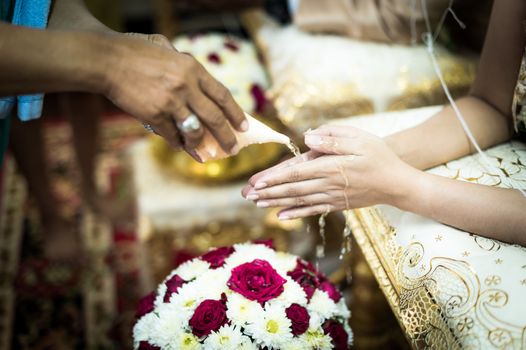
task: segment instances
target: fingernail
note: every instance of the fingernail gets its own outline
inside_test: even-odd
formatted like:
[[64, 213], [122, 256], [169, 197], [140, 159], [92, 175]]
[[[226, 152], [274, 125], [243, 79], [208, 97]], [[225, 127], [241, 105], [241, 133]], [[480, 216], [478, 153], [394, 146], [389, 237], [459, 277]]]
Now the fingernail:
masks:
[[291, 219], [291, 217], [287, 215], [284, 215], [280, 214], [279, 216], [278, 214], [278, 219], [281, 220], [287, 220]]
[[254, 188], [258, 190], [267, 187], [267, 183], [263, 182], [259, 182], [255, 184]]
[[248, 131], [249, 127], [249, 124], [247, 120], [244, 120], [240, 125], [240, 127], [241, 131], [245, 131], [244, 132]]
[[198, 153], [194, 150], [188, 152], [195, 160], [201, 163], [203, 163], [202, 158], [197, 154]]
[[265, 201], [258, 201], [256, 205], [257, 205], [257, 207], [261, 208], [265, 208], [269, 207], [269, 203]]
[[318, 146], [322, 144], [322, 138], [320, 137], [321, 136], [308, 134], [309, 135], [305, 135], [305, 143], [312, 146]]
[[246, 198], [248, 199], [246, 200], [249, 200], [254, 201], [259, 199], [259, 195], [257, 194], [248, 194]]
[[230, 152], [233, 156], [234, 155], [238, 153], [240, 149], [238, 145], [237, 144], [231, 148]]

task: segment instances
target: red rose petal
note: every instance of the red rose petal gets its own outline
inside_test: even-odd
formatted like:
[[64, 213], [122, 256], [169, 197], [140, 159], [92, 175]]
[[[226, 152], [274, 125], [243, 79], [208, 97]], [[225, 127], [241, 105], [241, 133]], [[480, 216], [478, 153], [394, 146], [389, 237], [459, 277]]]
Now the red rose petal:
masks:
[[253, 84], [250, 91], [256, 103], [256, 112], [261, 113], [262, 113], [267, 103], [267, 99], [265, 95], [265, 93], [262, 87], [258, 84]]
[[201, 259], [209, 263], [212, 269], [215, 269], [223, 266], [226, 258], [232, 254], [235, 251], [233, 247], [221, 247], [210, 251], [202, 256]]
[[156, 296], [155, 292], [151, 292], [140, 300], [136, 311], [136, 318], [138, 319], [154, 310], [154, 303]]
[[161, 348], [157, 346], [152, 345], [146, 341], [141, 341], [139, 344], [138, 350], [161, 350]]
[[177, 293], [178, 289], [187, 282], [179, 276], [178, 275], [174, 275], [165, 283], [167, 288], [167, 290], [163, 298], [163, 302], [167, 303], [168, 302], [170, 301], [170, 298], [172, 294]]
[[233, 41], [229, 40], [227, 41], [225, 41], [224, 46], [230, 50], [233, 51], [237, 52], [239, 49], [239, 48], [238, 44]]
[[211, 62], [217, 64], [221, 64], [221, 60], [220, 56], [216, 53], [210, 53], [207, 58], [209, 62]]

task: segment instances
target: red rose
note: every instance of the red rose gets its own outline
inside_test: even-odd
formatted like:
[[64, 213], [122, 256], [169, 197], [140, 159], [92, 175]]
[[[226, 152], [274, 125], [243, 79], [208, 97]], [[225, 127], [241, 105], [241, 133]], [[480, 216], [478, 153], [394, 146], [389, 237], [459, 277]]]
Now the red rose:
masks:
[[348, 350], [348, 337], [349, 337], [342, 324], [334, 320], [327, 320], [323, 325], [323, 329], [325, 333], [331, 337], [333, 346], [335, 350]]
[[160, 350], [161, 348], [157, 346], [152, 345], [146, 341], [141, 341], [139, 344], [138, 350]]
[[256, 112], [261, 113], [262, 113], [267, 102], [267, 97], [266, 99], [265, 93], [261, 86], [257, 84], [253, 84], [251, 87], [251, 93], [256, 103]]
[[310, 316], [305, 308], [297, 304], [293, 304], [287, 308], [286, 311], [287, 318], [291, 321], [292, 325], [292, 332], [294, 336], [298, 336], [306, 332], [309, 326]]
[[256, 259], [249, 263], [241, 264], [232, 270], [232, 274], [227, 284], [231, 290], [237, 292], [250, 300], [256, 300], [262, 305], [267, 301], [277, 297], [285, 290], [283, 286], [286, 282], [266, 260]]
[[340, 300], [342, 296], [341, 294], [333, 284], [326, 280], [327, 281], [324, 281], [320, 284], [319, 289], [327, 293], [330, 298], [331, 299], [336, 303]]
[[202, 302], [196, 309], [189, 322], [193, 334], [198, 337], [202, 337], [207, 335], [213, 331], [215, 331], [228, 322], [226, 314], [226, 305], [222, 301], [207, 299]]
[[202, 256], [201, 259], [209, 263], [212, 269], [215, 269], [224, 265], [225, 259], [228, 257], [235, 251], [233, 247], [221, 247], [210, 251]]
[[167, 290], [164, 296], [163, 301], [166, 303], [170, 301], [170, 298], [172, 294], [177, 293], [178, 290], [186, 281], [181, 278], [181, 277], [177, 275], [173, 275], [166, 283]]
[[207, 58], [209, 59], [207, 60], [213, 63], [218, 64], [222, 63], [221, 62], [221, 59], [219, 55], [216, 53], [210, 53]]
[[155, 292], [151, 292], [151, 293], [147, 295], [140, 300], [136, 311], [136, 315], [137, 319], [138, 319], [154, 310], [154, 303], [156, 296]]
[[265, 246], [273, 250], [275, 250], [273, 239], [260, 239], [258, 240], [253, 240], [252, 243], [255, 244], [260, 244]]
[[309, 302], [316, 289], [320, 284], [320, 280], [318, 274], [314, 268], [311, 263], [304, 262], [298, 258], [297, 264], [294, 270], [287, 273], [289, 276], [302, 287], [306, 294]]

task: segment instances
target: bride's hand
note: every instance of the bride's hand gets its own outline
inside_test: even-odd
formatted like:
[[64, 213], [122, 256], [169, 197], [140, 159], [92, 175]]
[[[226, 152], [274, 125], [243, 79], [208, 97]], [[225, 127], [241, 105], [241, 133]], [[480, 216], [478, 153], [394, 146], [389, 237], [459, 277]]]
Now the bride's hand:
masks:
[[382, 139], [359, 129], [346, 126], [324, 126], [305, 134], [305, 143], [312, 149], [305, 156], [294, 158], [253, 176], [241, 193], [248, 199], [256, 201], [258, 207], [286, 207], [279, 214], [280, 219], [289, 219], [309, 216], [332, 211], [364, 207], [380, 203], [396, 205], [405, 199], [412, 187], [410, 182], [419, 177], [414, 176], [418, 171], [405, 163], [388, 147]]

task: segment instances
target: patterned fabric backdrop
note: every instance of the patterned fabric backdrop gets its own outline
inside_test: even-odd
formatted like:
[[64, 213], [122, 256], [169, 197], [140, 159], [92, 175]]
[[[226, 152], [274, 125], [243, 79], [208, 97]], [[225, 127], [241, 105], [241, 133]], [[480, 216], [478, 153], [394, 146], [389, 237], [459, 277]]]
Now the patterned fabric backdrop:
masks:
[[25, 349], [114, 349], [131, 347], [131, 328], [135, 319], [135, 305], [143, 293], [140, 281], [141, 274], [138, 243], [135, 234], [135, 217], [133, 195], [130, 184], [130, 175], [123, 163], [123, 149], [131, 142], [144, 134], [142, 127], [132, 119], [118, 116], [103, 120], [102, 151], [99, 157], [97, 181], [104, 186], [122, 213], [126, 213], [117, 224], [112, 225], [88, 212], [82, 205], [77, 182], [79, 175], [74, 160], [70, 129], [66, 123], [51, 123], [45, 129], [46, 149], [54, 151], [48, 153], [54, 191], [60, 200], [64, 215], [76, 222], [76, 228], [82, 236], [87, 252], [87, 260], [84, 268], [50, 262], [42, 256], [42, 238], [34, 203], [26, 196], [20, 176], [12, 173], [13, 162], [9, 162], [3, 172], [4, 178], [10, 176], [16, 181], [2, 181], [5, 186], [1, 191], [5, 217], [22, 217], [22, 225], [0, 225], [0, 243], [4, 262], [15, 262], [11, 272], [6, 270], [10, 265], [6, 263], [0, 271], [6, 278], [0, 285], [0, 339], [0, 348]]

